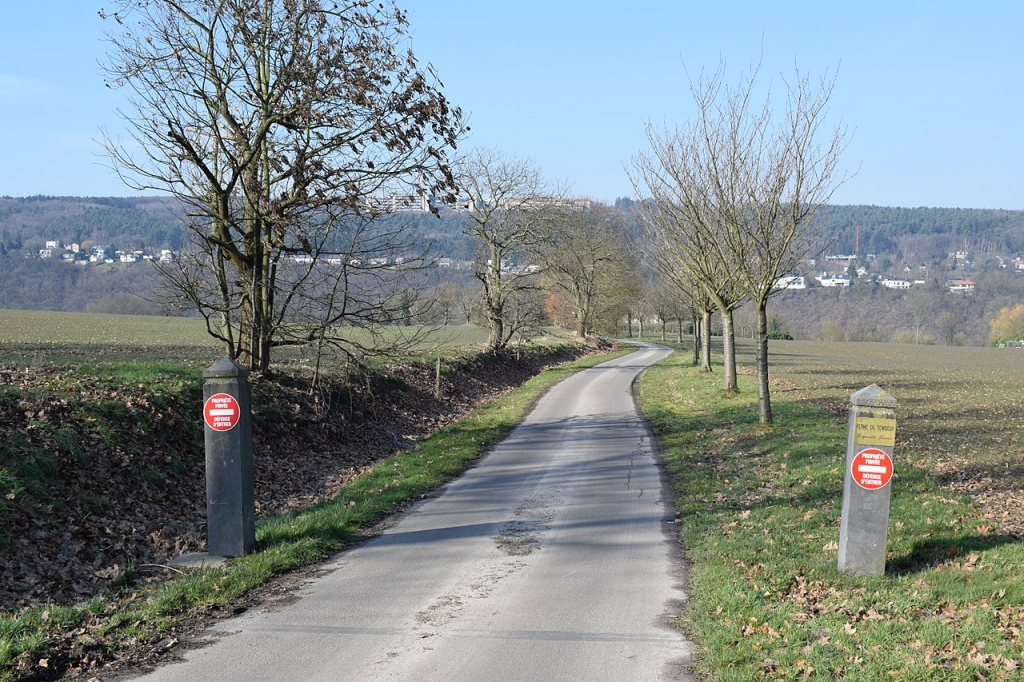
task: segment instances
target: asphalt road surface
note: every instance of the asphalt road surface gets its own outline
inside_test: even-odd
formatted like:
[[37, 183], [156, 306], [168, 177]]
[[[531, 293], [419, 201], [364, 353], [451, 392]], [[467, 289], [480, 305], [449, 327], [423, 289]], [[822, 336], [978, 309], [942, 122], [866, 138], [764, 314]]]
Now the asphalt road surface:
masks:
[[328, 573], [303, 587], [289, 603], [254, 610], [216, 625], [202, 637], [212, 642], [141, 678], [147, 680], [287, 681], [390, 680], [464, 682], [690, 680], [684, 669], [694, 649], [681, 633], [666, 626], [685, 600], [683, 567], [671, 534], [671, 502], [646, 426], [635, 409], [631, 385], [641, 370], [669, 354], [667, 349], [642, 343], [638, 352], [579, 373], [553, 388], [509, 438], [437, 497], [417, 505], [382, 535], [335, 558], [327, 567]]

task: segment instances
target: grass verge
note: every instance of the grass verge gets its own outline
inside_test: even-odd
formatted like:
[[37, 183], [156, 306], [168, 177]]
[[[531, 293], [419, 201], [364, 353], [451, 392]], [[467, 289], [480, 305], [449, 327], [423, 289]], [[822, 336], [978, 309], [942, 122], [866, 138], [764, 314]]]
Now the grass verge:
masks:
[[279, 574], [320, 561], [353, 540], [357, 533], [411, 502], [425, 496], [469, 467], [484, 451], [508, 434], [546, 390], [569, 374], [632, 351], [628, 349], [605, 355], [594, 355], [545, 371], [516, 390], [479, 408], [461, 422], [443, 429], [406, 452], [383, 461], [344, 488], [334, 500], [300, 511], [263, 520], [257, 524], [257, 552], [231, 561], [226, 567], [193, 572], [155, 588], [108, 598], [99, 598], [74, 607], [52, 607], [0, 615], [0, 680], [5, 682], [29, 676], [47, 679], [93, 667], [142, 647], [157, 651], [173, 646], [191, 627]]
[[759, 427], [753, 377], [740, 376], [740, 394], [728, 395], [721, 391], [721, 373], [701, 376], [682, 352], [645, 372], [638, 393], [658, 440], [676, 498], [682, 540], [690, 566], [688, 607], [678, 624], [701, 649], [693, 670], [709, 680], [786, 680], [810, 678], [865, 680], [1023, 680], [1024, 546], [1015, 538], [992, 533], [992, 526], [964, 499], [951, 493], [914, 452], [896, 450], [886, 576], [872, 579], [838, 573], [837, 558], [847, 423], [793, 392], [774, 389], [775, 427]]

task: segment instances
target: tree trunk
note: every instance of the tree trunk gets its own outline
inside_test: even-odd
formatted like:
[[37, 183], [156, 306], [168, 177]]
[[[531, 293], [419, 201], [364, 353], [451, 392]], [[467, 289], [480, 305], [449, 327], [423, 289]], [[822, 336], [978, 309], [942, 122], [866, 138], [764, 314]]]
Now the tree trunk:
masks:
[[705, 310], [702, 315], [700, 335], [701, 334], [700, 342], [701, 348], [701, 373], [708, 373], [712, 372], [711, 359], [711, 331], [712, 310]]
[[773, 424], [769, 382], [768, 341], [768, 327], [766, 310], [767, 299], [757, 302], [757, 379], [760, 425], [769, 425]]
[[735, 339], [732, 309], [723, 309], [721, 312], [723, 332], [723, 369], [724, 379], [723, 386], [725, 391], [738, 391], [735, 352]]
[[504, 294], [502, 290], [501, 271], [501, 253], [493, 243], [490, 247], [491, 262], [485, 265], [485, 270], [483, 280], [485, 287], [485, 306], [489, 329], [488, 346], [492, 351], [501, 350], [506, 344], [504, 318]]
[[695, 367], [700, 364], [700, 326], [696, 312], [691, 315], [693, 344], [692, 363]]
[[578, 338], [582, 339], [588, 337], [589, 315], [584, 309], [577, 305], [577, 320], [576, 331]]
[[488, 318], [489, 326], [488, 347], [492, 350], [498, 350], [502, 348], [504, 344], [504, 328], [503, 321], [500, 316], [491, 316], [490, 314]]

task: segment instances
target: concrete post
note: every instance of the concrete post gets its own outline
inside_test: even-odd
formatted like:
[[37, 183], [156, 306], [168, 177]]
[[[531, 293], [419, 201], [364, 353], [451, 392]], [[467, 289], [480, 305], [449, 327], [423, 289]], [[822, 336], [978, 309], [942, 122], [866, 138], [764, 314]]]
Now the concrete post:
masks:
[[255, 522], [251, 417], [251, 388], [247, 378], [249, 374], [247, 369], [229, 358], [225, 358], [204, 371], [204, 407], [208, 525], [208, 555], [213, 556], [238, 556], [250, 553], [255, 545]]
[[848, 434], [838, 561], [839, 571], [856, 575], [875, 576], [884, 575], [887, 544], [887, 538], [896, 425], [895, 411], [897, 400], [873, 384], [852, 394], [848, 426]]

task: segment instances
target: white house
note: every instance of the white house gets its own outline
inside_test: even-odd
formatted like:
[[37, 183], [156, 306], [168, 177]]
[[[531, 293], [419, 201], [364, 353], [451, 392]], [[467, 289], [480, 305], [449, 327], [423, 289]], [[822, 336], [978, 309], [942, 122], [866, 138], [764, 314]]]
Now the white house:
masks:
[[849, 276], [845, 274], [833, 274], [823, 273], [815, 278], [822, 287], [848, 287], [851, 283]]
[[957, 293], [969, 293], [973, 291], [975, 286], [974, 282], [968, 279], [959, 279], [955, 280], [948, 280], [947, 284], [950, 291]]
[[807, 288], [806, 281], [804, 276], [783, 276], [773, 285], [772, 290], [798, 290]]
[[880, 279], [880, 284], [889, 288], [902, 290], [911, 288], [912, 284], [910, 281], [898, 279]]

